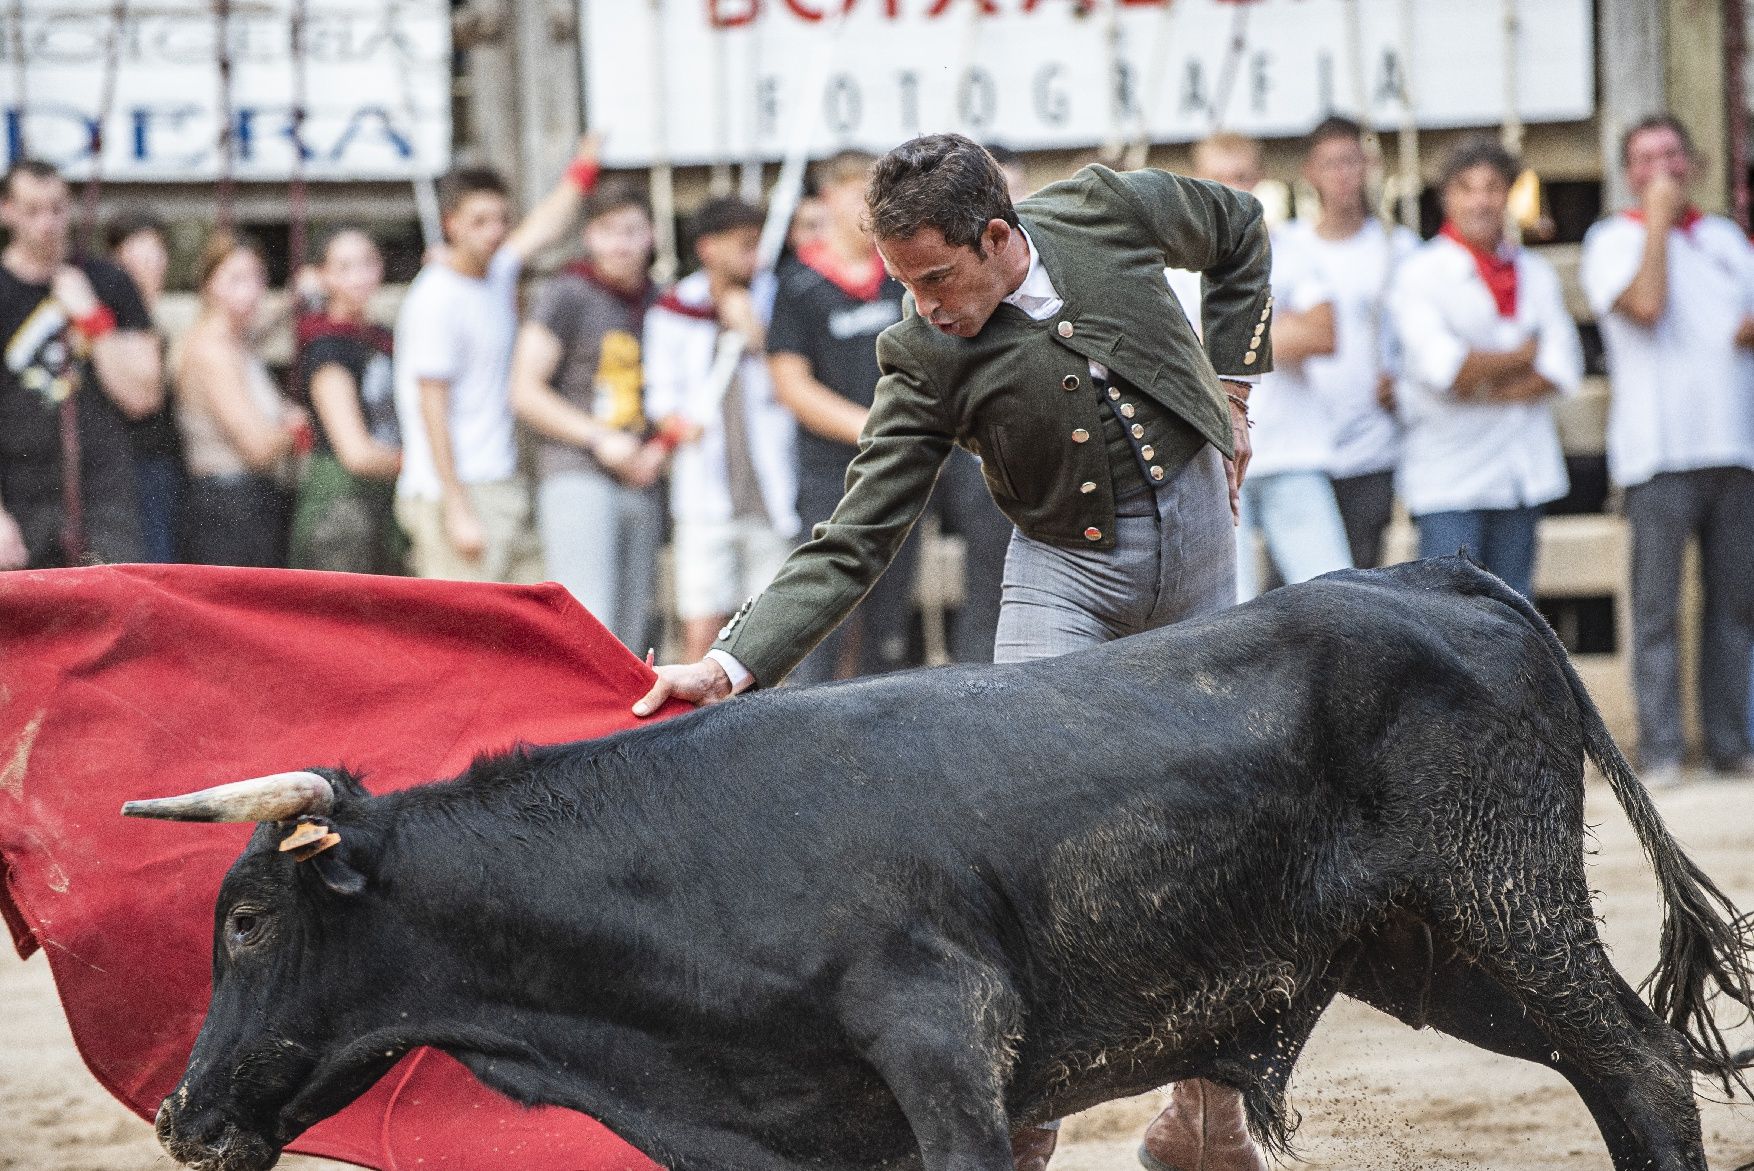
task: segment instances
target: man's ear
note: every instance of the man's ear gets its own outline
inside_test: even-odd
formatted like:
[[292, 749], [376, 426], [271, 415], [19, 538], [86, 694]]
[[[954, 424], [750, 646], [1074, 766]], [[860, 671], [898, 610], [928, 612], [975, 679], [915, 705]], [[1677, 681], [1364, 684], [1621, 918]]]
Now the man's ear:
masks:
[[1003, 219], [995, 218], [989, 220], [982, 235], [982, 244], [992, 254], [997, 254], [1003, 251], [1015, 229]]

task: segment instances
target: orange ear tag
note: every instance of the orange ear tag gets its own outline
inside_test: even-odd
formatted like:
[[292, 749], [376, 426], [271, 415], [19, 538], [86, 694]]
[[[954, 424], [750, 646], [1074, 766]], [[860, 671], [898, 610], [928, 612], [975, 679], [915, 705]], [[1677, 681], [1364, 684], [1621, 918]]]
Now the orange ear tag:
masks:
[[304, 821], [278, 845], [279, 852], [292, 852], [295, 861], [302, 862], [342, 841], [339, 835], [322, 822]]

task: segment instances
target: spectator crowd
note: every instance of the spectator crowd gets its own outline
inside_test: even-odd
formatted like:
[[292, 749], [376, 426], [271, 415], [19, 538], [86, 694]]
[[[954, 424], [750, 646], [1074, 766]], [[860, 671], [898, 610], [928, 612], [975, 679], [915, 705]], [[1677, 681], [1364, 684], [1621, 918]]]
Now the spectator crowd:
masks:
[[[601, 174], [588, 136], [561, 181], [516, 222], [505, 184], [491, 170], [455, 170], [439, 187], [445, 244], [428, 255], [391, 328], [370, 316], [385, 266], [371, 235], [347, 228], [320, 239], [286, 377], [276, 377], [260, 351], [269, 266], [247, 235], [215, 230], [199, 254], [195, 323], [170, 340], [154, 325], [170, 260], [164, 225], [132, 213], [109, 224], [107, 258], [72, 254], [72, 193], [53, 168], [25, 159], [5, 172], [0, 205], [8, 240], [0, 260], [0, 570], [132, 560], [300, 568], [502, 582], [558, 581], [635, 652], [655, 644], [662, 611], [676, 614], [683, 657], [693, 660], [839, 500], [879, 376], [874, 339], [908, 310], [864, 224], [870, 156], [847, 151], [819, 163], [779, 265], [759, 266], [763, 209], [729, 197], [709, 198], [691, 218], [694, 271], [666, 290], [650, 281], [655, 226], [641, 188]], [[1584, 355], [1554, 267], [1507, 232], [1507, 208], [1522, 165], [1493, 139], [1468, 139], [1451, 150], [1437, 177], [1443, 227], [1428, 242], [1372, 214], [1365, 139], [1356, 123], [1329, 117], [1307, 138], [1301, 176], [1314, 200], [1273, 230], [1274, 370], [1255, 376], [1253, 458], [1237, 504], [1240, 598], [1338, 569], [1381, 565], [1397, 499], [1412, 519], [1421, 557], [1466, 550], [1518, 590], [1533, 595], [1542, 509], [1570, 490], [1553, 408], [1581, 387]], [[1636, 204], [1595, 224], [1583, 244], [1580, 284], [1600, 327], [1612, 385], [1606, 460], [1630, 527], [1631, 657], [1646, 780], [1674, 782], [1682, 764], [1680, 613], [1682, 550], [1698, 541], [1703, 598], [1699, 690], [1707, 764], [1724, 775], [1754, 777], [1749, 738], [1754, 622], [1754, 252], [1739, 227], [1690, 203], [1699, 158], [1684, 125], [1655, 115], [1627, 132], [1620, 161]], [[1010, 528], [988, 496], [977, 456], [959, 450], [938, 479], [929, 513], [962, 541], [964, 579], [947, 646], [957, 661], [991, 661]], [[895, 669], [919, 661], [912, 621], [918, 531], [877, 587], [793, 675], [800, 683]], [[1257, 142], [1221, 133], [1196, 147], [1197, 177], [1250, 191], [1265, 178]], [[576, 229], [581, 260], [523, 288], [524, 269]], [[1199, 330], [1201, 274], [1165, 270], [1166, 283]], [[1021, 201], [1028, 190], [1014, 156], [996, 150]], [[666, 543], [671, 597], [654, 600]]]

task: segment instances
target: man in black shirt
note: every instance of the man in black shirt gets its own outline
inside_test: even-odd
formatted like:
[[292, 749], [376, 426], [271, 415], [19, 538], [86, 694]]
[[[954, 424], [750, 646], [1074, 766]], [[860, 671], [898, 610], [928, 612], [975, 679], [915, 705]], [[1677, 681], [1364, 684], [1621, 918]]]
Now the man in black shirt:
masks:
[[[901, 320], [903, 289], [887, 273], [863, 222], [865, 193], [873, 157], [849, 150], [819, 165], [816, 184], [827, 211], [828, 231], [781, 266], [767, 345], [776, 398], [798, 418], [798, 512], [806, 537], [813, 526], [828, 519], [844, 492], [846, 474], [880, 377], [874, 340], [885, 328]], [[835, 677], [849, 637], [858, 638], [857, 674], [881, 673], [909, 665], [909, 622], [918, 537], [912, 537], [847, 622], [826, 638], [790, 675], [792, 683], [818, 683]]]
[[89, 561], [134, 561], [143, 557], [128, 422], [155, 412], [163, 400], [161, 352], [138, 294], [125, 274], [105, 261], [68, 261], [71, 203], [69, 185], [47, 164], [22, 159], [0, 178], [0, 220], [10, 232], [10, 243], [0, 255], [0, 334], [5, 362], [0, 367], [0, 569], [52, 567]]

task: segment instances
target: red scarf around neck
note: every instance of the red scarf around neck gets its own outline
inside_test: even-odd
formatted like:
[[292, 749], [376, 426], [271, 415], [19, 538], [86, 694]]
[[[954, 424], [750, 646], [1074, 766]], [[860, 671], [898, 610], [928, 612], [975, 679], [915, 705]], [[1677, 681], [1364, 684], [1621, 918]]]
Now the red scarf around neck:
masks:
[[[1688, 204], [1684, 208], [1673, 225], [1685, 235], [1691, 236], [1693, 229], [1705, 216], [1695, 205]], [[1628, 218], [1641, 225], [1645, 224], [1646, 218], [1643, 207], [1635, 207], [1622, 213]]]
[[855, 283], [844, 270], [843, 263], [826, 241], [818, 241], [799, 248], [798, 259], [851, 296], [863, 301], [871, 301], [877, 298], [887, 276], [881, 258], [874, 245], [871, 251], [871, 266], [869, 274], [863, 281]]
[[583, 278], [614, 296], [625, 304], [629, 311], [637, 316], [643, 313], [646, 304], [651, 294], [651, 284], [643, 281], [639, 288], [631, 290], [618, 285], [604, 278], [588, 260], [579, 260], [568, 266], [567, 271]]
[[1505, 245], [1493, 251], [1482, 250], [1465, 238], [1451, 222], [1446, 221], [1440, 230], [1441, 235], [1466, 249], [1473, 259], [1481, 279], [1492, 296], [1500, 316], [1514, 319], [1517, 309], [1518, 282], [1515, 249]]

